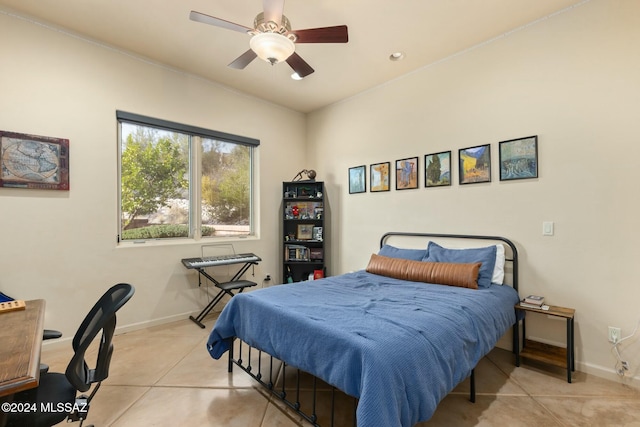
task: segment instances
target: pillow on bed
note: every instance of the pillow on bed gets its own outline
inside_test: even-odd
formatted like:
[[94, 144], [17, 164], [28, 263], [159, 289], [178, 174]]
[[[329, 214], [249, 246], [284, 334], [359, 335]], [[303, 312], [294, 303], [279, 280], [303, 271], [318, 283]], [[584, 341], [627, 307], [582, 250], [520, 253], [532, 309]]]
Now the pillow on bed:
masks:
[[457, 249], [449, 249], [441, 246], [434, 242], [430, 241], [427, 250], [428, 256], [423, 260], [429, 262], [462, 263], [474, 263], [479, 262], [483, 265], [480, 268], [478, 279], [478, 287], [486, 288], [490, 286], [492, 281], [494, 267], [496, 262], [496, 255], [497, 249], [495, 245], [481, 248]]
[[404, 249], [385, 244], [379, 251], [377, 255], [394, 258], [398, 258], [410, 260], [421, 261], [426, 257], [427, 253], [427, 249]]
[[[506, 258], [505, 255], [505, 246], [501, 243], [499, 243], [495, 245], [496, 247], [496, 257], [495, 264], [492, 276], [491, 283], [496, 284], [502, 285], [504, 282], [504, 270]], [[463, 247], [458, 249], [471, 249], [469, 248]]]
[[496, 252], [496, 259], [494, 268], [491, 282], [493, 283], [502, 285], [504, 281], [504, 274], [505, 260], [506, 262], [505, 255], [505, 248], [503, 244], [497, 244], [496, 247], [497, 251]]
[[428, 262], [386, 257], [380, 255], [372, 254], [370, 261], [366, 269], [367, 272], [378, 275], [409, 281], [448, 285], [473, 289], [478, 289], [478, 279], [481, 263], [460, 263]]

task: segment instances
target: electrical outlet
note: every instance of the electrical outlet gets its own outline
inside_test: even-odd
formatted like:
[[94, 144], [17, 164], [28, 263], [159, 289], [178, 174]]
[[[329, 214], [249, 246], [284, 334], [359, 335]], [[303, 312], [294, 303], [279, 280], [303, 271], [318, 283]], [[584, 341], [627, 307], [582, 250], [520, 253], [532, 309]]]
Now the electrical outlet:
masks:
[[608, 331], [608, 336], [609, 342], [616, 344], [620, 339], [621, 329], [616, 327], [613, 327], [609, 326]]

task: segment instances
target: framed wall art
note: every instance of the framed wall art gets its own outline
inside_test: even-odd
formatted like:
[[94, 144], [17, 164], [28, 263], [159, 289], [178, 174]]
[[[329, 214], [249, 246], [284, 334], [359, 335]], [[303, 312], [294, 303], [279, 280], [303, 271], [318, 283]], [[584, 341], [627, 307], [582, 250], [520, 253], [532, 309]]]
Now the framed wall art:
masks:
[[418, 157], [414, 157], [396, 160], [396, 190], [413, 189], [418, 188]]
[[349, 168], [349, 194], [362, 193], [366, 192], [366, 165]]
[[65, 139], [3, 131], [0, 131], [0, 187], [57, 190], [69, 190], [69, 140]]
[[425, 155], [425, 187], [451, 186], [451, 150], [443, 152]]
[[538, 152], [537, 135], [521, 138], [499, 142], [499, 151], [500, 181], [513, 180], [534, 178], [538, 178]]
[[296, 239], [299, 240], [311, 240], [313, 237], [313, 229], [314, 225], [312, 224], [298, 224], [297, 229]]
[[460, 184], [466, 184], [487, 182], [491, 182], [491, 163], [490, 144], [466, 148], [459, 150], [459, 180]]
[[390, 177], [389, 179], [390, 162], [384, 162], [382, 163], [370, 164], [370, 192], [381, 192], [390, 190]]

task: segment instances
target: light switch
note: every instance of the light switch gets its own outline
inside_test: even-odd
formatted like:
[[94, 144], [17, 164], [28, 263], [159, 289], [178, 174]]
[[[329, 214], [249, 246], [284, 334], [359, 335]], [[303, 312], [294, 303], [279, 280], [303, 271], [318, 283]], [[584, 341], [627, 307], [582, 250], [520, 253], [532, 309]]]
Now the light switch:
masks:
[[544, 222], [543, 223], [543, 229], [542, 234], [545, 236], [553, 236], [554, 234], [554, 222], [550, 221], [546, 221]]

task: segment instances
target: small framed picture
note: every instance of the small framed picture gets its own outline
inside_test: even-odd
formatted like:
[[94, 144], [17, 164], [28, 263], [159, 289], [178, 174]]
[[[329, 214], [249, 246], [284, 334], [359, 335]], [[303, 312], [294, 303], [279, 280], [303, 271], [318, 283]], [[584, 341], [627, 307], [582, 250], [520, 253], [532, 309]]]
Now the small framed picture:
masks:
[[366, 165], [349, 168], [349, 194], [362, 193], [366, 192]]
[[377, 192], [390, 191], [390, 183], [389, 178], [390, 162], [384, 162], [382, 163], [370, 164], [370, 192]]
[[451, 186], [451, 151], [425, 155], [425, 187]]
[[418, 157], [414, 157], [396, 160], [396, 190], [413, 189], [418, 188]]
[[317, 193], [316, 189], [314, 187], [310, 186], [301, 186], [296, 190], [298, 190], [297, 197], [300, 198], [312, 198], [316, 197]]
[[313, 224], [299, 224], [297, 227], [297, 232], [296, 239], [299, 240], [311, 240], [313, 237]]
[[499, 142], [499, 151], [500, 181], [513, 180], [534, 178], [538, 178], [538, 154], [537, 135], [521, 138]]
[[323, 239], [323, 227], [321, 226], [314, 226], [313, 229], [313, 240], [322, 241]]
[[491, 163], [490, 144], [466, 148], [459, 150], [459, 180], [460, 184], [466, 184], [487, 182], [491, 182]]

